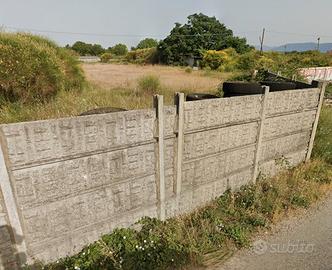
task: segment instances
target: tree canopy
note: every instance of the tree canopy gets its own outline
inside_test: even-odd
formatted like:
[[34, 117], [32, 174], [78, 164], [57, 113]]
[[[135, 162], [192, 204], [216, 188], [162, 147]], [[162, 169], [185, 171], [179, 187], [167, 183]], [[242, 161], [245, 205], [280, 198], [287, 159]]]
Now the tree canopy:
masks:
[[[83, 56], [86, 55], [98, 56], [104, 53], [105, 51], [105, 50], [101, 45], [97, 44], [91, 44], [80, 41], [76, 41], [71, 48], [73, 50], [77, 52], [79, 54]], [[70, 47], [65, 46], [68, 48], [70, 48]]]
[[108, 48], [109, 51], [113, 54], [117, 56], [122, 56], [127, 54], [128, 53], [128, 49], [126, 45], [124, 44], [119, 43], [112, 47]]
[[146, 38], [142, 40], [141, 40], [138, 44], [136, 48], [136, 49], [140, 49], [153, 48], [158, 46], [158, 41], [152, 38]]
[[158, 49], [161, 61], [167, 64], [181, 64], [186, 57], [200, 57], [203, 50], [221, 50], [232, 47], [239, 53], [243, 53], [251, 49], [244, 38], [235, 37], [232, 31], [214, 17], [210, 17], [201, 13], [199, 14], [194, 14], [189, 16], [186, 24], [182, 25], [180, 23], [176, 23], [170, 34], [167, 38], [160, 42]]

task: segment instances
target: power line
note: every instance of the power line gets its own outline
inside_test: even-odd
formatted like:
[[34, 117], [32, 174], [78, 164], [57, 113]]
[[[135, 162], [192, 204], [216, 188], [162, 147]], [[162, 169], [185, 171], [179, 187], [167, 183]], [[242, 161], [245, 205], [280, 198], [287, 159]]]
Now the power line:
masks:
[[[301, 36], [313, 37], [316, 38], [317, 36], [317, 34], [302, 33], [286, 32], [277, 31], [271, 30], [266, 30], [266, 32], [274, 34], [282, 34], [286, 35]], [[332, 36], [324, 35], [318, 35], [321, 37], [332, 38]]]
[[[57, 31], [51, 30], [38, 29], [28, 28], [22, 28], [10, 26], [4, 26], [5, 29], [8, 29], [16, 31], [27, 32], [47, 33], [54, 34], [62, 34], [75, 35], [90, 36], [94, 36], [115, 37], [141, 37], [139, 38], [146, 37], [150, 37], [161, 38], [165, 36], [163, 35], [147, 34], [144, 35], [140, 34], [115, 34], [103, 33], [81, 32]], [[190, 37], [201, 36], [220, 36], [220, 34], [211, 34], [208, 33], [204, 34], [179, 34], [174, 36], [186, 36]], [[245, 34], [249, 32], [258, 32], [251, 30], [253, 31], [239, 32], [234, 32], [236, 35]]]
[[[20, 32], [33, 32], [40, 33], [57, 34], [72, 35], [89, 36], [112, 37], [136, 38], [152, 37], [155, 38], [164, 38], [166, 35], [146, 34], [124, 34], [104, 33], [82, 32], [63, 31], [47, 30], [43, 29], [27, 28], [23, 28], [11, 26], [5, 26], [4, 24], [3, 28]], [[302, 36], [313, 37], [317, 38], [317, 34], [301, 33], [284, 32], [280, 31], [270, 30], [265, 30], [265, 33], [284, 35]], [[174, 36], [192, 37], [203, 36], [218, 36], [221, 34], [211, 34], [208, 33], [204, 34], [179, 34]], [[256, 30], [247, 30], [249, 31], [233, 32], [236, 35], [244, 35], [250, 33], [260, 33]], [[321, 37], [332, 38], [332, 36], [324, 35], [318, 35]]]
[[9, 26], [4, 26], [5, 29], [9, 29], [17, 31], [28, 32], [48, 33], [57, 34], [79, 35], [94, 36], [116, 37], [143, 37], [147, 36], [156, 37], [160, 37], [160, 34], [159, 36], [155, 35], [147, 35], [127, 34], [108, 34], [102, 33], [82, 32], [73, 32], [63, 31], [45, 30], [39, 29], [25, 28], [21, 28]]

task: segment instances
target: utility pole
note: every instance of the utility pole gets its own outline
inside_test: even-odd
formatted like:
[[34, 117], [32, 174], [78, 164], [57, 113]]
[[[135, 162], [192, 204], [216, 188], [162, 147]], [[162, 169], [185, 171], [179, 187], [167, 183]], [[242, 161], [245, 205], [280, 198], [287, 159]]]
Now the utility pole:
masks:
[[318, 37], [317, 41], [318, 39], [317, 47], [317, 51], [320, 51], [320, 37]]
[[263, 54], [263, 49], [265, 34], [265, 28], [263, 28], [262, 36], [260, 37], [259, 38], [261, 46], [260, 49], [260, 53]]

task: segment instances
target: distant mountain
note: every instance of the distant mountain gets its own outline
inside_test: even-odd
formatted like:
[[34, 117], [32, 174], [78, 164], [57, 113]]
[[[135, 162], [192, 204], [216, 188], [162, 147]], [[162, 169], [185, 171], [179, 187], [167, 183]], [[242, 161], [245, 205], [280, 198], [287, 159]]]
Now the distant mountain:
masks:
[[[309, 43], [289, 43], [281, 46], [275, 47], [264, 46], [264, 51], [272, 51], [287, 52], [296, 51], [301, 52], [311, 50], [316, 50], [317, 48], [317, 43], [313, 43], [307, 42]], [[332, 51], [332, 43], [324, 43], [320, 44], [320, 51], [323, 52]], [[260, 49], [260, 46], [256, 46], [255, 45], [256, 49]]]

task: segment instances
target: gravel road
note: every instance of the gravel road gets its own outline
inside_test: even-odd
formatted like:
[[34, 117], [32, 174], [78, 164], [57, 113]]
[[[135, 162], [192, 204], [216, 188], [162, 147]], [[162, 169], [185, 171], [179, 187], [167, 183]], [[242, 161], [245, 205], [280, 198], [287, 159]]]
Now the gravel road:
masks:
[[305, 270], [332, 270], [332, 192], [321, 202], [309, 209], [295, 216], [283, 221], [274, 228], [273, 231], [257, 238], [250, 250], [242, 250], [238, 252], [231, 258], [221, 265], [208, 268], [210, 270]]

